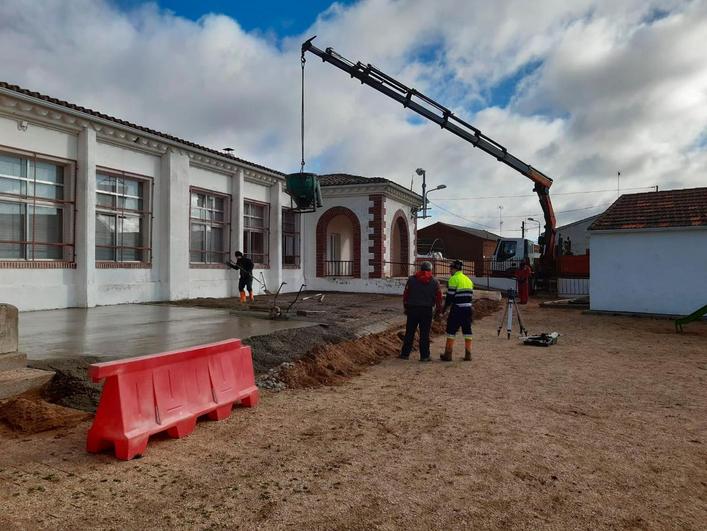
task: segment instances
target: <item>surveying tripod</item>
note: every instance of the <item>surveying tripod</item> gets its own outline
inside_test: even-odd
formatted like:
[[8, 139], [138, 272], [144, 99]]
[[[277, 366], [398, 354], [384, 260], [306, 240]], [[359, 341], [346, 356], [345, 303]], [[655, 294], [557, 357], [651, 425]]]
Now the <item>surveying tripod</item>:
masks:
[[528, 334], [527, 330], [524, 325], [522, 319], [520, 309], [516, 304], [515, 297], [516, 299], [516, 293], [515, 289], [509, 289], [507, 292], [507, 300], [506, 305], [498, 326], [497, 335], [499, 336], [505, 320], [506, 323], [507, 339], [510, 339], [513, 326], [513, 309], [516, 308], [518, 324], [519, 324], [521, 334], [527, 336]]

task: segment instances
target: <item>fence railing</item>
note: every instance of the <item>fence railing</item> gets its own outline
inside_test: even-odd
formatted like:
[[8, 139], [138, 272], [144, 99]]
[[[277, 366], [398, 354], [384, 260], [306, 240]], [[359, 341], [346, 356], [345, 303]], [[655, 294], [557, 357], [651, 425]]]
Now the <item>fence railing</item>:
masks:
[[325, 276], [353, 276], [353, 260], [347, 261], [340, 261], [342, 260], [334, 261], [324, 261], [325, 269]]

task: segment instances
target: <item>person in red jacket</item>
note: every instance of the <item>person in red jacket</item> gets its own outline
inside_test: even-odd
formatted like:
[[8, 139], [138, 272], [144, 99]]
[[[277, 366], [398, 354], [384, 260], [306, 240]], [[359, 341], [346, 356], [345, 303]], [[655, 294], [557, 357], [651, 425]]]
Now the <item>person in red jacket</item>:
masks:
[[527, 304], [529, 295], [530, 280], [533, 272], [528, 259], [526, 258], [521, 268], [516, 271], [515, 275], [517, 282], [517, 288], [519, 296], [519, 304]]
[[437, 316], [442, 312], [442, 293], [439, 282], [435, 279], [432, 273], [432, 264], [426, 261], [421, 263], [420, 270], [408, 278], [403, 295], [403, 303], [407, 317], [405, 337], [399, 358], [408, 360], [412, 349], [415, 333], [419, 326], [419, 333], [420, 361], [425, 362], [430, 361], [430, 333], [434, 311]]

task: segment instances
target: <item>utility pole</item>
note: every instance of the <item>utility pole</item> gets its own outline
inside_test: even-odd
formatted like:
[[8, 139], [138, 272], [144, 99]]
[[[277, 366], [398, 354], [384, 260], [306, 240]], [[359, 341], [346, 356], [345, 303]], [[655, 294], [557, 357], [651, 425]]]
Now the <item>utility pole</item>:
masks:
[[522, 233], [522, 239], [525, 239], [525, 222], [523, 219], [521, 227]]
[[499, 236], [503, 235], [502, 234], [502, 228], [503, 224], [502, 215], [503, 206], [501, 205], [498, 206], [499, 212]]

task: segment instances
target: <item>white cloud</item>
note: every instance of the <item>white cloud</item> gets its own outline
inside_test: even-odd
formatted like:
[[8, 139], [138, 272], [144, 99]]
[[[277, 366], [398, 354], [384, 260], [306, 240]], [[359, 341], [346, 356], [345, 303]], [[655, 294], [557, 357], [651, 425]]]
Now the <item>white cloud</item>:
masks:
[[[488, 2], [459, 0], [370, 0], [351, 6], [332, 5], [304, 35], [278, 42], [270, 36], [245, 32], [234, 19], [211, 14], [194, 23], [149, 4], [127, 14], [104, 2], [86, 0], [31, 2], [7, 0], [0, 5], [0, 59], [5, 80], [217, 148], [233, 146], [239, 156], [286, 171], [296, 170], [299, 158], [299, 43], [315, 33], [318, 47], [331, 46], [352, 59], [372, 62], [403, 81], [429, 93], [526, 161], [554, 178], [556, 210], [575, 210], [559, 216], [562, 223], [600, 211], [574, 209], [609, 203], [616, 194], [562, 195], [566, 193], [615, 187], [616, 170], [622, 170], [622, 188], [642, 186], [680, 187], [707, 185], [707, 8], [704, 2], [663, 1], [557, 0]], [[517, 173], [434, 125], [410, 123], [410, 112], [310, 55], [307, 67], [307, 157], [320, 169], [389, 177], [407, 186], [415, 168], [425, 166], [433, 185], [445, 182], [449, 188], [437, 197], [495, 196], [532, 194], [532, 184]], [[521, 215], [541, 213], [534, 197], [440, 202], [445, 208], [497, 229], [497, 204], [504, 204], [505, 228], [520, 226]], [[530, 64], [534, 65], [506, 107], [492, 107], [494, 88]], [[443, 219], [461, 222], [445, 213]]]

